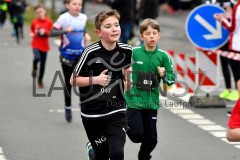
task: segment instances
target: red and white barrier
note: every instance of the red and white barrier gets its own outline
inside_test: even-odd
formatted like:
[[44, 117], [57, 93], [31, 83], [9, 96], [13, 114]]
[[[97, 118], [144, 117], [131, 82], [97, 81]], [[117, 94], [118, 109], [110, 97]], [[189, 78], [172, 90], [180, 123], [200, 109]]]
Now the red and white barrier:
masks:
[[196, 71], [196, 58], [194, 57], [187, 57], [187, 73], [186, 80], [189, 88], [188, 89], [188, 93], [194, 93], [194, 92], [196, 88], [196, 73], [193, 72]]
[[[176, 69], [177, 75], [176, 80], [180, 82], [185, 82], [186, 65], [185, 60], [185, 54], [181, 53], [180, 54], [176, 54]], [[180, 84], [182, 83], [176, 83], [177, 88], [182, 88], [185, 87]]]
[[199, 51], [198, 49], [197, 54], [197, 68], [199, 73], [197, 74], [200, 76], [196, 77], [199, 79], [197, 81], [200, 85], [201, 83], [201, 89], [208, 93], [209, 92], [217, 88], [219, 84], [219, 69], [218, 65], [219, 61], [218, 54], [215, 53], [208, 50], [203, 50]]

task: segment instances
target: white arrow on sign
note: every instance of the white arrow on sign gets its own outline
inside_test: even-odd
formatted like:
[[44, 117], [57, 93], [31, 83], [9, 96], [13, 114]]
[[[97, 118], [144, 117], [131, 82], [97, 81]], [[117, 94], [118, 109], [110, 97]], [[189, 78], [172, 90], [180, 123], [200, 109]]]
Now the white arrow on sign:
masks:
[[217, 21], [216, 22], [216, 28], [215, 28], [210, 24], [203, 18], [198, 14], [193, 18], [197, 21], [211, 33], [212, 34], [207, 34], [203, 35], [205, 39], [210, 40], [216, 39], [220, 39], [222, 38], [222, 34], [221, 23]]

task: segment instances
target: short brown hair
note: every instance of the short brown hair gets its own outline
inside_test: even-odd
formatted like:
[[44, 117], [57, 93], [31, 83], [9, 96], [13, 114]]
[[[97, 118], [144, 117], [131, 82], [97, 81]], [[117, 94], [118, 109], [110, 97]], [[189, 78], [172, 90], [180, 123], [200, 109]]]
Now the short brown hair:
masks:
[[35, 11], [40, 8], [46, 9], [45, 8], [43, 4], [36, 4], [38, 5], [34, 6], [33, 10], [34, 8], [34, 12]]
[[[66, 4], [70, 3], [72, 1], [70, 0], [63, 0], [63, 3]], [[82, 0], [81, 0], [82, 2], [84, 1]]]
[[95, 28], [99, 30], [103, 21], [107, 18], [111, 16], [113, 16], [117, 18], [119, 21], [120, 19], [120, 15], [118, 11], [114, 9], [110, 9], [112, 10], [108, 10], [100, 12], [95, 18]]
[[160, 31], [160, 25], [159, 24], [156, 20], [149, 18], [145, 19], [141, 22], [141, 23], [139, 27], [140, 33], [141, 34], [143, 34], [144, 31], [147, 30], [148, 26], [150, 26], [154, 29], [156, 29], [159, 33]]

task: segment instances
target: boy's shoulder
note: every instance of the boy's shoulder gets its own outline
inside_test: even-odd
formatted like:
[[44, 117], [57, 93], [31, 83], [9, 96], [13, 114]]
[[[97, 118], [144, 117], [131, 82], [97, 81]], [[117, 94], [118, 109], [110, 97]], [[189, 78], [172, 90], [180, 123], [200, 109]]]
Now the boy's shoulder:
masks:
[[88, 46], [84, 49], [84, 52], [86, 52], [90, 53], [95, 51], [101, 49], [101, 45], [100, 47], [99, 42], [94, 42], [96, 43], [93, 43]]
[[166, 56], [169, 56], [168, 52], [159, 48], [157, 50], [158, 53]]
[[126, 44], [121, 42], [117, 42], [117, 44], [119, 48], [128, 50], [132, 51], [132, 49], [131, 45]]

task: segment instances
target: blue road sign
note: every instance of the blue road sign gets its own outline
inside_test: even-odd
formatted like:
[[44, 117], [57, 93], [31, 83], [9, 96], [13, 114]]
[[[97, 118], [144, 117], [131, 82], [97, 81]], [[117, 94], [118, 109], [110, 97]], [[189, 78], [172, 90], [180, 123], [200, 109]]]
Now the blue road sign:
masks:
[[227, 42], [229, 34], [228, 30], [222, 26], [220, 22], [219, 22], [214, 18], [214, 14], [218, 13], [222, 13], [226, 12], [220, 7], [215, 5], [209, 4], [205, 4], [195, 8], [188, 16], [188, 17], [186, 21], [186, 33], [190, 41], [194, 46], [199, 47], [205, 49], [213, 49], [218, 48], [222, 46]]

